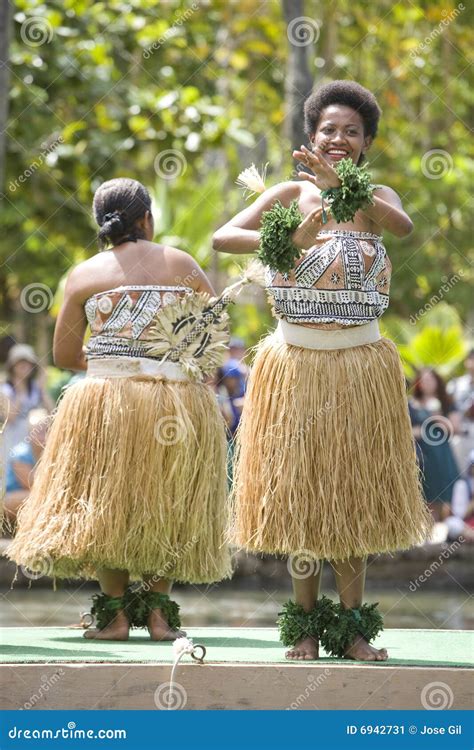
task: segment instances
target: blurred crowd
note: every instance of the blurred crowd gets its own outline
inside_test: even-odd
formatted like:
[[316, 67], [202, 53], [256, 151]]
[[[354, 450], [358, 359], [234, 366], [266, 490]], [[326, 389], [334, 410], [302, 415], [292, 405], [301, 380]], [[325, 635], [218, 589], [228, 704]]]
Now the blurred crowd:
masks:
[[[467, 541], [474, 541], [474, 350], [470, 350], [464, 362], [464, 374], [446, 383], [434, 368], [422, 368], [409, 385], [409, 410], [421, 473], [425, 499], [436, 521], [434, 541], [446, 541], [462, 537]], [[63, 386], [85, 375], [66, 373], [55, 389], [46, 386], [46, 373], [32, 347], [18, 343], [8, 337], [0, 341], [0, 423], [3, 427], [4, 505], [4, 532], [11, 533], [18, 509], [27, 496], [32, 484], [36, 465], [42, 453], [51, 416]], [[210, 384], [213, 388], [227, 428], [229, 451], [229, 478], [231, 474], [234, 440], [242, 411], [249, 371], [245, 360], [247, 351], [244, 341], [232, 337], [227, 359]]]

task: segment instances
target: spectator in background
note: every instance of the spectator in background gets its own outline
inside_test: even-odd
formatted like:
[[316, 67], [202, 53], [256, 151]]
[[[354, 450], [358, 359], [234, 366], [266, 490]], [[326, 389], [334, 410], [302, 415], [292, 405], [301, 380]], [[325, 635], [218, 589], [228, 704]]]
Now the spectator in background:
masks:
[[13, 448], [7, 460], [6, 471], [6, 494], [4, 500], [5, 519], [10, 522], [14, 522], [19, 508], [28, 495], [32, 485], [35, 467], [42, 454], [45, 444], [47, 431], [50, 419], [48, 413], [45, 409], [35, 409], [30, 411], [28, 418], [28, 434], [24, 440]]
[[237, 362], [240, 372], [240, 396], [244, 397], [246, 385], [249, 373], [249, 369], [245, 362], [246, 348], [244, 342], [240, 339], [234, 337], [230, 339], [229, 348], [229, 361]]
[[452, 397], [454, 404], [460, 415], [461, 421], [461, 431], [456, 445], [454, 446], [457, 460], [460, 466], [465, 466], [474, 447], [474, 349], [471, 349], [468, 354], [464, 362], [466, 374], [452, 380], [448, 383], [447, 390]]
[[460, 412], [461, 416], [471, 422], [474, 422], [474, 349], [471, 349], [468, 354], [464, 362], [466, 374], [452, 380], [448, 383], [447, 390], [452, 397], [456, 409]]
[[235, 359], [228, 359], [221, 368], [217, 371], [216, 384], [215, 388], [221, 413], [225, 420], [227, 427], [228, 446], [227, 463], [227, 469], [229, 489], [231, 488], [233, 479], [234, 441], [234, 437], [238, 427], [243, 408], [246, 379], [241, 366], [241, 362]]
[[464, 475], [456, 481], [453, 490], [451, 508], [451, 514], [446, 520], [448, 528], [448, 539], [455, 539], [461, 536], [468, 541], [474, 541], [474, 449], [470, 453], [467, 469]]
[[231, 415], [229, 426], [230, 436], [234, 436], [240, 420], [244, 401], [245, 383], [239, 361], [232, 359], [228, 359], [219, 371], [218, 379], [221, 385], [225, 390], [228, 410]]
[[4, 432], [4, 449], [7, 461], [13, 448], [24, 440], [28, 433], [28, 416], [31, 410], [43, 407], [49, 412], [53, 411], [54, 405], [43, 384], [44, 373], [39, 370], [38, 359], [32, 347], [22, 344], [15, 344], [8, 352], [6, 364], [6, 380], [0, 387], [2, 395], [8, 399], [7, 406], [7, 414], [1, 414], [2, 422], [6, 417], [7, 421]]
[[454, 483], [460, 475], [450, 444], [450, 437], [460, 429], [460, 416], [446, 390], [444, 382], [437, 372], [431, 368], [424, 368], [418, 373], [413, 386], [413, 395], [409, 402], [409, 408], [422, 477], [424, 496], [436, 521], [443, 521], [450, 512], [449, 506], [451, 502]]

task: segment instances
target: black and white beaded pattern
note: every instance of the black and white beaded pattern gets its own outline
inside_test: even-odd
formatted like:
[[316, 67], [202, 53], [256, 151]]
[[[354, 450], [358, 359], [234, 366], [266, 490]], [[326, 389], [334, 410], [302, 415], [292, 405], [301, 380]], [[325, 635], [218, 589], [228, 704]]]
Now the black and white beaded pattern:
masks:
[[310, 288], [317, 282], [341, 251], [342, 249], [338, 242], [331, 241], [312, 251], [311, 251], [298, 266], [295, 270], [295, 279], [298, 286]]
[[[329, 241], [310, 253], [295, 270], [295, 278], [297, 286], [276, 286], [269, 284], [266, 289], [271, 296], [276, 317], [285, 319], [291, 323], [338, 323], [342, 325], [362, 325], [381, 316], [389, 305], [389, 295], [381, 292], [388, 284], [388, 278], [384, 277], [384, 284], [376, 285], [376, 277], [385, 269], [387, 258], [381, 236], [366, 232], [356, 232], [349, 230], [325, 230], [318, 233], [318, 238], [329, 237]], [[343, 289], [315, 289], [313, 285], [329, 267], [339, 254], [345, 283]], [[366, 275], [362, 242], [370, 241], [374, 243], [374, 260]], [[331, 277], [332, 284], [336, 281], [334, 273]]]
[[[86, 347], [86, 359], [94, 359], [110, 357], [145, 357], [156, 360], [157, 356], [151, 356], [146, 353], [148, 342], [139, 340], [140, 336], [162, 307], [174, 303], [178, 298], [175, 293], [185, 292], [189, 293], [193, 291], [190, 287], [179, 286], [131, 285], [124, 287], [119, 287], [92, 295], [85, 303], [86, 316], [90, 326], [94, 324], [98, 310], [101, 311], [101, 302], [104, 309], [108, 308], [104, 301], [110, 300], [111, 308], [111, 314], [102, 325], [100, 332], [91, 336]], [[132, 338], [125, 337], [120, 335], [126, 325], [131, 325]], [[132, 298], [126, 293], [130, 291], [141, 291], [134, 305]], [[119, 291], [122, 295], [114, 306], [110, 294]]]

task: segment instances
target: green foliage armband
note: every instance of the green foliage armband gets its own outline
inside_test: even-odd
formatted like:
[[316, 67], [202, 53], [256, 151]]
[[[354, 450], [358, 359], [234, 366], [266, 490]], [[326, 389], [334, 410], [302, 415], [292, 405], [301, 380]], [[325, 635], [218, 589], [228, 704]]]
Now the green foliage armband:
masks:
[[271, 209], [262, 214], [260, 238], [260, 245], [258, 253], [258, 257], [262, 264], [278, 271], [283, 274], [289, 273], [294, 266], [295, 261], [300, 257], [301, 251], [293, 242], [291, 238], [303, 219], [296, 200], [292, 201], [289, 207], [284, 207], [278, 199]]

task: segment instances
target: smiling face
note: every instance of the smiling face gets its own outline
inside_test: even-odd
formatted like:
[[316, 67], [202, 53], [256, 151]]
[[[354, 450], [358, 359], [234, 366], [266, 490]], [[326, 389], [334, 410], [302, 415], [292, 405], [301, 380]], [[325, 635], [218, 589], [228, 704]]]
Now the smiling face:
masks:
[[314, 150], [318, 149], [329, 162], [333, 165], [345, 158], [350, 158], [357, 165], [362, 154], [369, 149], [373, 137], [364, 135], [364, 122], [359, 113], [350, 107], [342, 105], [332, 105], [325, 108], [322, 112], [315, 132], [310, 138]]

